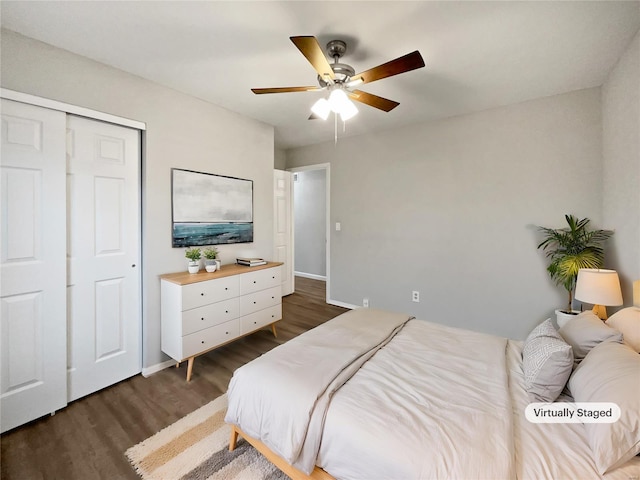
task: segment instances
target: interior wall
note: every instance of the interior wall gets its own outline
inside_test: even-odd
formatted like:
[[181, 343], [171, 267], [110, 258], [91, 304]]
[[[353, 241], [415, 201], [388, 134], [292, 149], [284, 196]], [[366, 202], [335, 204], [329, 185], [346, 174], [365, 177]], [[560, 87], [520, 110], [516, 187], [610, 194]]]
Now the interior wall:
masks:
[[632, 281], [640, 279], [640, 33], [638, 33], [608, 77], [602, 88], [603, 132], [603, 213], [606, 226], [615, 230], [612, 249], [607, 252], [608, 267], [618, 271], [623, 293], [624, 306], [633, 305]]
[[3, 29], [1, 34], [2, 48], [0, 83], [2, 87], [145, 122], [142, 196], [143, 216], [143, 367], [150, 367], [168, 359], [160, 350], [160, 274], [187, 270], [184, 249], [171, 248], [171, 191], [170, 170], [175, 167], [254, 180], [254, 243], [219, 246], [222, 263], [232, 263], [238, 255], [270, 257], [273, 251], [273, 178], [274, 154], [273, 127], [102, 64]]
[[[331, 300], [360, 306], [364, 297], [369, 298], [370, 306], [407, 312], [419, 318], [515, 338], [524, 338], [535, 325], [565, 303], [565, 291], [549, 280], [545, 255], [536, 248], [541, 238], [535, 226], [563, 227], [565, 213], [591, 218], [594, 225], [602, 224], [602, 161], [600, 88], [593, 88], [458, 117], [354, 137], [287, 151], [287, 168], [331, 161], [331, 225], [341, 221], [342, 230], [331, 229]], [[413, 290], [420, 292], [420, 304], [411, 301]], [[393, 114], [402, 115], [400, 106]]]
[[283, 170], [287, 169], [286, 168], [286, 151], [280, 148], [274, 148], [274, 169]]
[[294, 228], [295, 254], [294, 267], [296, 274], [304, 274], [322, 277], [326, 277], [326, 169], [321, 169], [296, 172], [297, 178], [294, 182]]

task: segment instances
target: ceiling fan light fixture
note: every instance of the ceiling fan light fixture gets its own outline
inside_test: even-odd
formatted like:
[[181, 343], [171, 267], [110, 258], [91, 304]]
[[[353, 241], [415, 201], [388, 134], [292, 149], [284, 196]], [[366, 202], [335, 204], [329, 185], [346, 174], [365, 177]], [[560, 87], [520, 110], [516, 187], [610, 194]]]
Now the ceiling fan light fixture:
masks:
[[328, 100], [324, 98], [320, 98], [311, 108], [312, 112], [323, 120], [327, 119], [331, 111], [331, 107]]
[[343, 89], [335, 89], [331, 91], [328, 102], [332, 111], [335, 113], [341, 113], [345, 109], [347, 105], [351, 103]]
[[351, 101], [347, 100], [347, 102], [342, 106], [342, 110], [340, 111], [340, 115], [343, 122], [344, 122], [355, 116], [358, 112], [358, 110], [354, 104]]

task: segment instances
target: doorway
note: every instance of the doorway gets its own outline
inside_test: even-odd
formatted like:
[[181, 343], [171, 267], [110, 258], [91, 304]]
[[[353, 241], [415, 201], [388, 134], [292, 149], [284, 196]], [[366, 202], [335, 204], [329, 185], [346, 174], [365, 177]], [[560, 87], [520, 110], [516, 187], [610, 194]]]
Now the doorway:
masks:
[[299, 277], [321, 280], [326, 282], [326, 299], [329, 300], [330, 260], [330, 238], [329, 234], [330, 204], [330, 163], [288, 169], [293, 173], [293, 208], [294, 242], [294, 274]]

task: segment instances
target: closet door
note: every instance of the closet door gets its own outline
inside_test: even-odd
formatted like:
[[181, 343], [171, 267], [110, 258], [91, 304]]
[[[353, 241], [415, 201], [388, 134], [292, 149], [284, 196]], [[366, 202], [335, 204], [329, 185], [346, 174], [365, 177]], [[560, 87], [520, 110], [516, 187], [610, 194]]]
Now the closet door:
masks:
[[0, 291], [1, 313], [0, 330], [1, 390], [0, 394], [1, 428], [3, 432], [64, 407], [67, 402], [66, 377], [66, 330], [65, 253], [66, 249], [65, 134], [66, 117], [64, 113], [2, 99], [1, 119], [1, 230]]
[[69, 400], [74, 400], [141, 372], [140, 216], [140, 132], [136, 130], [70, 115], [67, 120], [68, 228]]

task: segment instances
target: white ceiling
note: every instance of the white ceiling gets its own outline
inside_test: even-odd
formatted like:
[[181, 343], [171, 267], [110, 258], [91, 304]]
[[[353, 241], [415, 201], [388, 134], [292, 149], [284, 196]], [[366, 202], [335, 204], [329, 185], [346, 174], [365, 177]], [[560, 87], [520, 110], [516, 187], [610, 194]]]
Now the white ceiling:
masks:
[[348, 52], [342, 60], [359, 72], [419, 49], [427, 67], [357, 88], [400, 102], [400, 106], [388, 113], [358, 103], [360, 114], [346, 124], [346, 136], [467, 113], [602, 84], [610, 70], [640, 27], [640, 1], [351, 1], [256, 1], [158, 1], [49, 1], [1, 1], [1, 26], [140, 76], [275, 126], [277, 147], [288, 148], [333, 140], [333, 121], [307, 120], [312, 103], [323, 93], [313, 92], [254, 95], [249, 88], [316, 85], [316, 73], [288, 37], [314, 34], [323, 46], [331, 39], [347, 40]]

